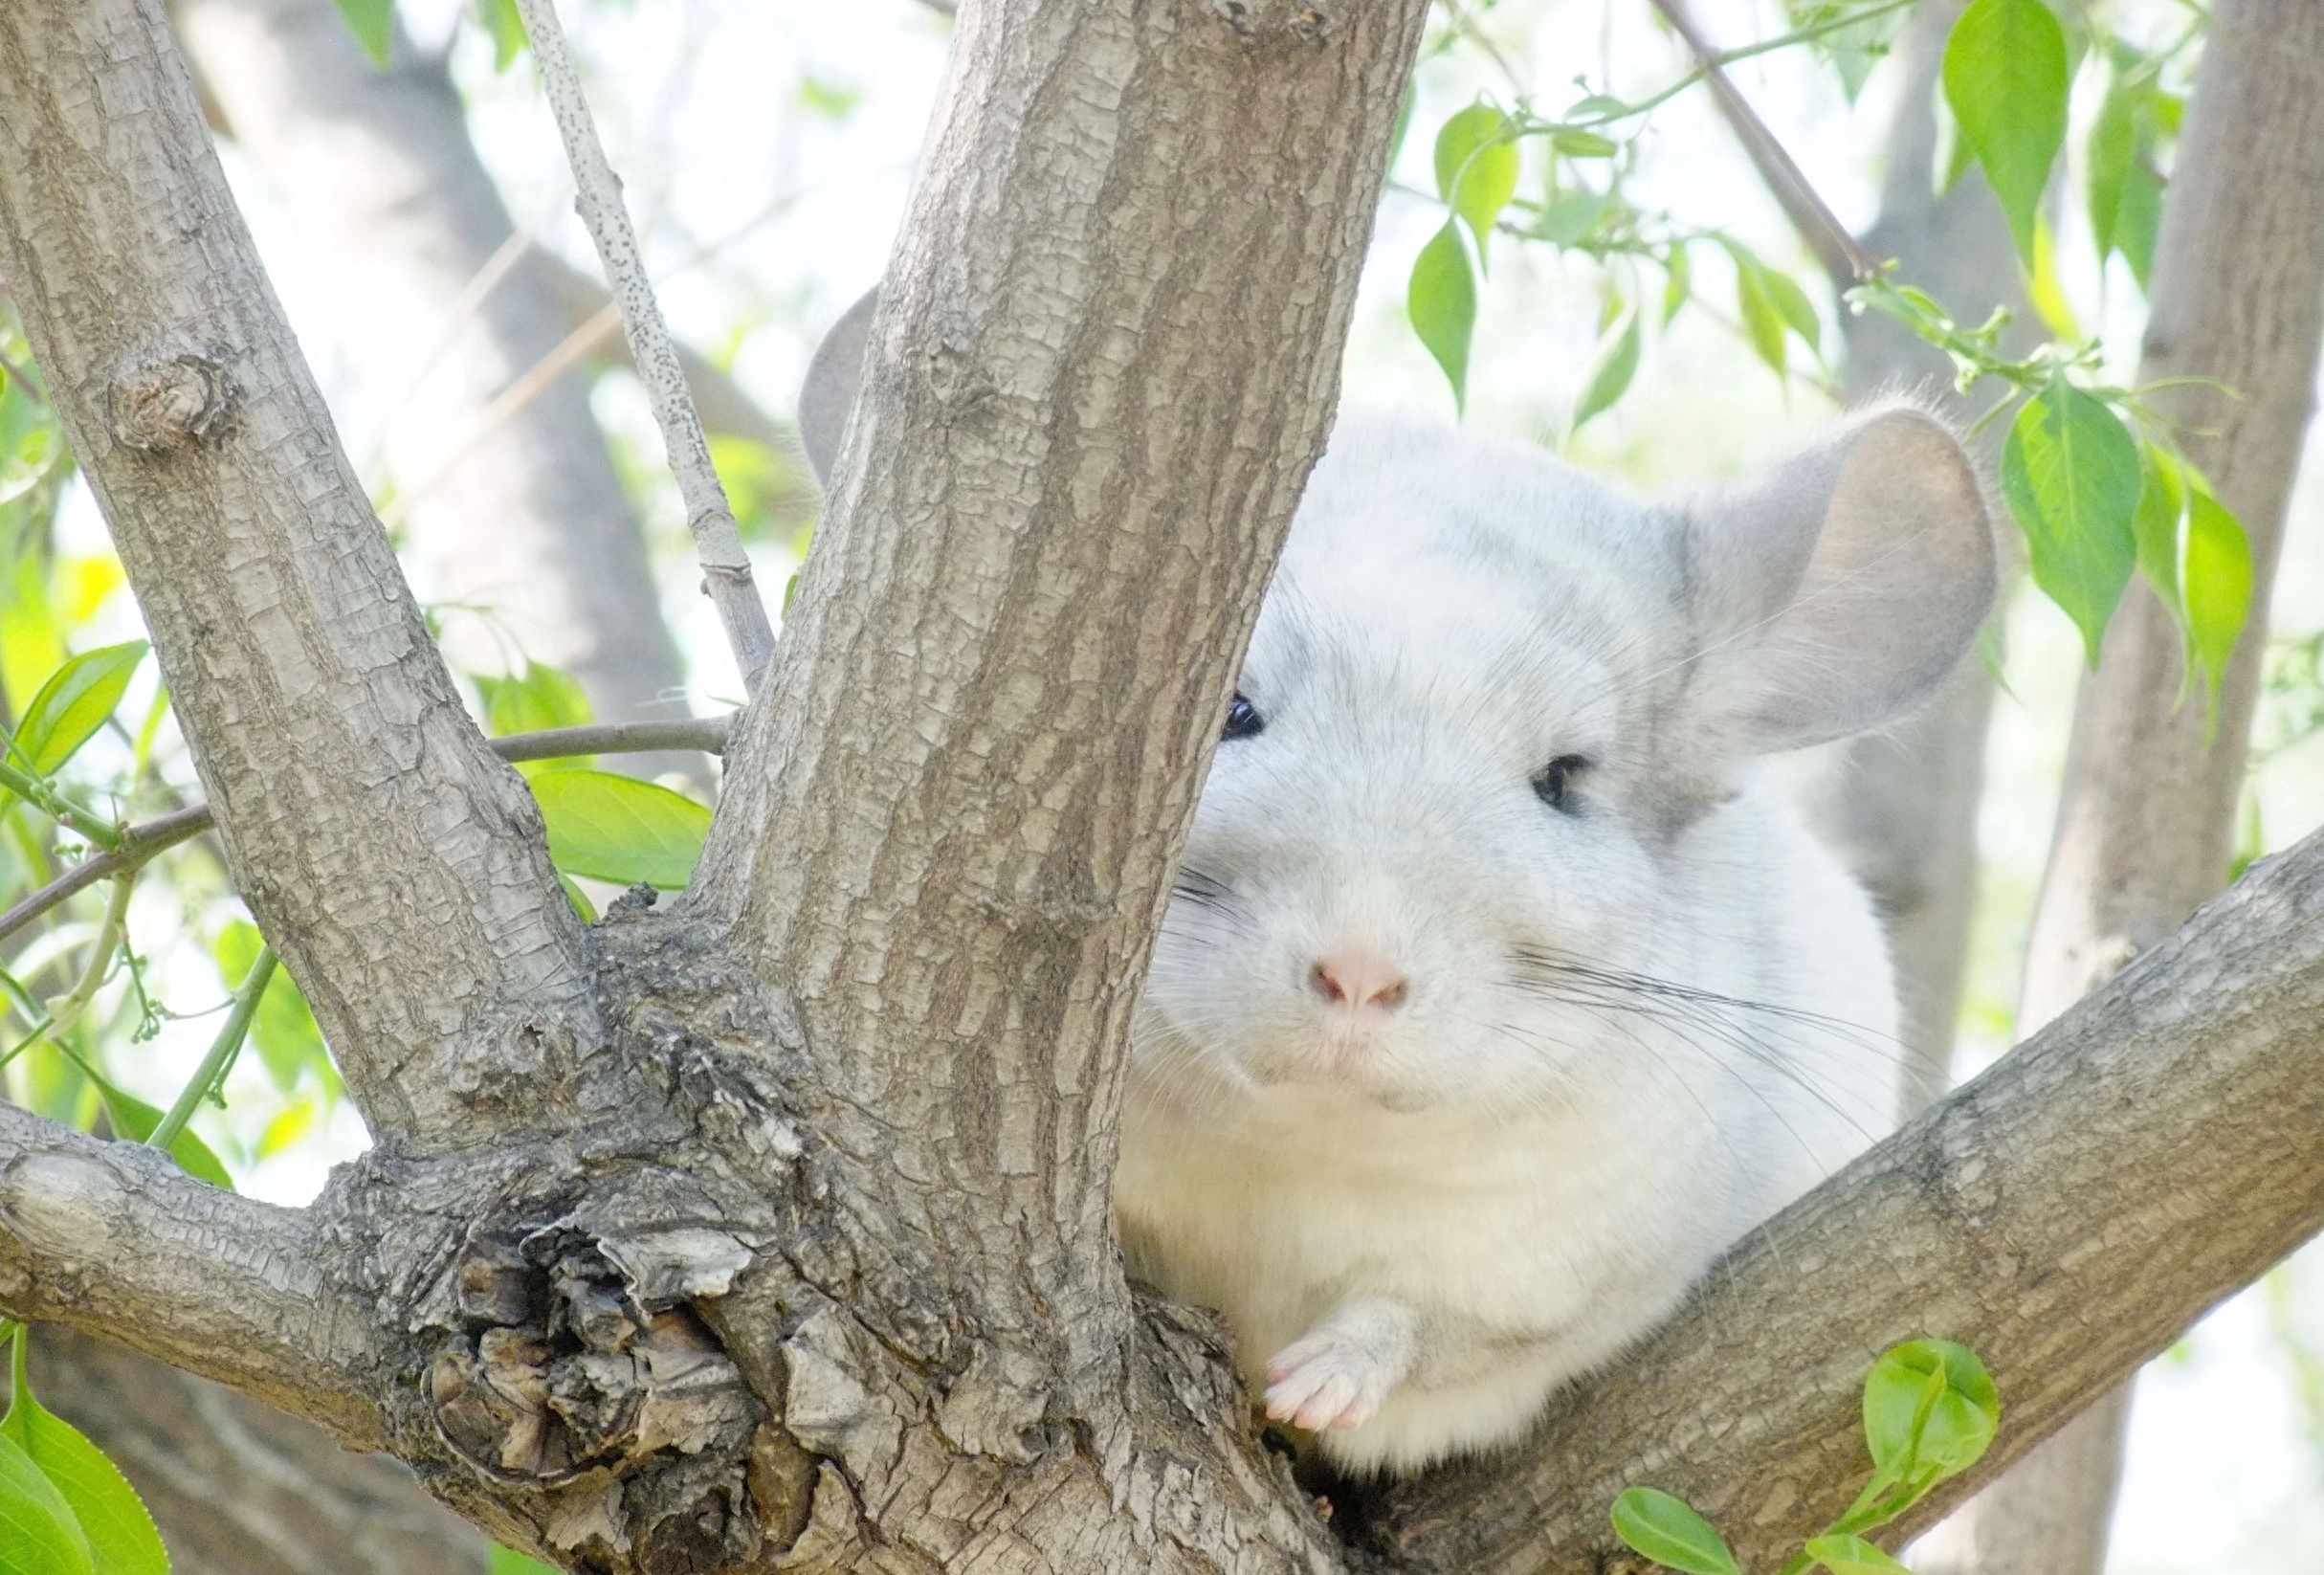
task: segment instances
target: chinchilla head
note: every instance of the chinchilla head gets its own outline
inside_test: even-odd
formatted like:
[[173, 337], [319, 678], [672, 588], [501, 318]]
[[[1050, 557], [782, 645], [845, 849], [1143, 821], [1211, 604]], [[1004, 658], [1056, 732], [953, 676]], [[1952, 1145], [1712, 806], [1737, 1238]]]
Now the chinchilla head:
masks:
[[1228, 1098], [1347, 1096], [1403, 1111], [1471, 1102], [1523, 1110], [1603, 1076], [1635, 1076], [1641, 1039], [1610, 1007], [1641, 979], [1691, 989], [1736, 989], [1735, 964], [1785, 889], [1769, 876], [1776, 836], [1748, 797], [1760, 757], [1879, 725], [1929, 691], [1970, 645], [1995, 595], [1993, 540], [1974, 474], [1948, 431], [1901, 406], [1865, 414], [1748, 485], [1683, 501], [1634, 502], [1538, 453], [1423, 427], [1343, 421], [1311, 480], [1265, 603], [1191, 835], [1144, 999], [1140, 1050], [1150, 1088]]
[[[1995, 547], [1974, 472], [1948, 430], [1919, 410], [1898, 405], [1864, 413], [1750, 483], [1685, 499], [1635, 502], [1536, 451], [1417, 424], [1343, 419], [1312, 477], [1259, 618], [1156, 949], [1136, 1050], [1148, 1098], [1524, 1109], [1630, 1068], [1643, 1046], [1605, 998], [1644, 978], [1679, 990], [1735, 988], [1757, 934], [1788, 893], [1770, 866], [1782, 852], [1751, 796], [1760, 758], [1880, 725], [1928, 693], [1969, 647], [1996, 593]], [[865, 298], [820, 350], [802, 399], [802, 430], [818, 471], [829, 474], [852, 403], [873, 297]]]

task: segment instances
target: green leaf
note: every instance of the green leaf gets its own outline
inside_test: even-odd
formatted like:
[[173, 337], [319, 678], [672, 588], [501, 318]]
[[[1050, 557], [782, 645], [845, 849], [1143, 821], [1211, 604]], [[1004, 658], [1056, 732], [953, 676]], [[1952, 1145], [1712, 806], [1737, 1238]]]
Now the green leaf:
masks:
[[17, 1442], [0, 1434], [0, 1575], [95, 1575], [92, 1548], [65, 1497]]
[[2147, 291], [2158, 234], [2165, 183], [2143, 164], [2136, 166], [2124, 185], [2114, 229], [2114, 245], [2125, 258], [2141, 292]]
[[1554, 151], [1575, 158], [1612, 158], [1619, 150], [1619, 144], [1599, 133], [1572, 127], [1560, 127], [1551, 133], [1550, 140]]
[[683, 795], [657, 785], [593, 769], [566, 768], [539, 774], [529, 782], [544, 819], [552, 860], [565, 872], [625, 885], [644, 883], [670, 890], [681, 888], [690, 880], [711, 821], [711, 811]]
[[490, 1575], [562, 1575], [554, 1567], [510, 1548], [496, 1545], [492, 1552]]
[[342, 14], [357, 41], [377, 66], [384, 69], [389, 64], [395, 30], [394, 0], [336, 0]]
[[529, 45], [521, 15], [514, 0], [475, 0], [473, 14], [494, 43], [496, 73], [504, 73]]
[[2130, 580], [2136, 562], [2134, 518], [2142, 485], [2138, 445], [2103, 403], [2060, 379], [2028, 401], [2012, 426], [2003, 455], [2003, 498], [2025, 534], [2034, 580], [2081, 628], [2091, 666], [2096, 666], [2103, 632]]
[[2070, 76], [2065, 32], [2044, 0], [1976, 0], [1955, 25], [1944, 55], [1942, 73], [1945, 96], [1961, 132], [2003, 208], [2022, 257], [2031, 262], [2035, 225], [2051, 169], [2065, 139]]
[[1864, 1392], [1864, 1422], [1868, 1445], [1877, 1472], [1894, 1480], [1912, 1479], [1925, 1486], [1967, 1469], [1986, 1452], [1999, 1427], [1999, 1395], [1981, 1362], [1967, 1348], [1952, 1342], [1930, 1340], [1902, 1344], [1886, 1353], [1869, 1372]]
[[[522, 673], [512, 677], [476, 677], [476, 682], [484, 700], [490, 732], [498, 737], [585, 725], [594, 720], [590, 702], [578, 681], [560, 669], [530, 661]], [[521, 774], [531, 776], [588, 758], [573, 757], [566, 760], [522, 763], [517, 767]]]
[[1913, 1575], [1906, 1566], [1861, 1537], [1840, 1535], [1815, 1538], [1804, 1543], [1804, 1552], [1837, 1575]]
[[1768, 272], [1753, 256], [1737, 248], [1730, 248], [1736, 261], [1738, 310], [1750, 343], [1762, 361], [1782, 379], [1787, 372], [1786, 323], [1768, 288]]
[[1692, 288], [1691, 254], [1683, 243], [1673, 243], [1668, 253], [1666, 262], [1667, 280], [1664, 300], [1663, 322], [1666, 326], [1673, 320], [1688, 299]]
[[[142, 1143], [147, 1141], [162, 1120], [163, 1112], [101, 1079], [95, 1079], [110, 1123], [120, 1139]], [[168, 1150], [180, 1168], [195, 1178], [229, 1191], [235, 1190], [230, 1174], [215, 1153], [189, 1127], [179, 1132]]]
[[1458, 410], [1465, 410], [1465, 385], [1476, 308], [1475, 283], [1456, 223], [1450, 220], [1423, 249], [1413, 266], [1407, 292], [1407, 313], [1418, 336], [1450, 382]]
[[1540, 209], [1528, 232], [1530, 235], [1561, 248], [1570, 247], [1582, 242], [1619, 203], [1613, 193], [1579, 190], [1552, 200]]
[[2235, 515], [2203, 487], [2189, 488], [2184, 573], [2184, 598], [2189, 636], [2215, 695], [2247, 620], [2254, 588], [2254, 564], [2248, 537]]
[[1577, 433], [1593, 416], [1611, 407], [1625, 393], [1634, 375], [1640, 359], [1640, 333], [1637, 310], [1627, 303], [1613, 302], [1611, 319], [1583, 372], [1582, 395], [1577, 399], [1568, 433]]
[[2127, 184], [2136, 164], [2138, 139], [2134, 99], [2117, 73], [2112, 82], [2089, 135], [2087, 145], [2087, 204], [2094, 247], [2101, 263], [2115, 249], [2117, 228]]
[[1771, 269], [1761, 271], [1760, 281], [1771, 301], [1783, 321], [1817, 355], [1821, 356], [1821, 321], [1807, 296], [1798, 283], [1786, 274]]
[[101, 727], [117, 706], [148, 648], [142, 640], [88, 651], [66, 660], [46, 681], [28, 707], [16, 736], [17, 751], [35, 773], [47, 777], [64, 765]]
[[1613, 1529], [1626, 1545], [1652, 1562], [1693, 1575], [1741, 1575], [1736, 1560], [1715, 1529], [1693, 1509], [1676, 1497], [1654, 1489], [1633, 1487], [1619, 1496], [1611, 1510]]
[[0, 1422], [0, 1435], [15, 1446], [52, 1484], [69, 1510], [88, 1548], [95, 1575], [167, 1575], [171, 1564], [157, 1528], [137, 1494], [114, 1464], [76, 1429], [40, 1407], [25, 1376], [23, 1355], [28, 1337], [18, 1331], [11, 1409]]
[[1485, 258], [1493, 227], [1516, 191], [1521, 170], [1517, 146], [1507, 139], [1513, 124], [1501, 110], [1479, 103], [1453, 115], [1440, 130], [1434, 147], [1434, 172], [1439, 194], [1470, 227], [1477, 241], [1480, 264]]
[[2184, 627], [2186, 619], [2180, 579], [2180, 526], [2185, 513], [2185, 489], [2177, 458], [2152, 444], [2142, 446], [2142, 488], [2133, 521], [2136, 564], [2176, 621]]
[[585, 924], [593, 924], [598, 921], [600, 915], [585, 891], [571, 877], [561, 873], [559, 878], [561, 886], [572, 906]]

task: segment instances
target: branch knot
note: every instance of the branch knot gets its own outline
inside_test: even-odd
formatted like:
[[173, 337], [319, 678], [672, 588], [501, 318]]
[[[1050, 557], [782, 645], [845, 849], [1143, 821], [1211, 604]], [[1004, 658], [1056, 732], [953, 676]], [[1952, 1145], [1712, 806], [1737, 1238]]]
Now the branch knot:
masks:
[[219, 432], [235, 405], [235, 389], [222, 364], [209, 356], [188, 352], [137, 366], [115, 376], [108, 388], [107, 421], [115, 437], [125, 446], [146, 453], [167, 453], [190, 449]]

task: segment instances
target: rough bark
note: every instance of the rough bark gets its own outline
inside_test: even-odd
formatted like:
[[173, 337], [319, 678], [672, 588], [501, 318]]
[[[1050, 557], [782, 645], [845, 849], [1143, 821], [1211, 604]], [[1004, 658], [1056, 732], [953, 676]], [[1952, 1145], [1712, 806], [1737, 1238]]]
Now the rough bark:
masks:
[[[745, 717], [699, 888], [675, 915], [620, 903], [563, 970], [502, 970], [474, 992], [520, 1024], [585, 1001], [596, 1032], [410, 1039], [373, 1113], [384, 1141], [297, 1214], [209, 1190], [147, 1152], [0, 1117], [0, 1311], [140, 1343], [308, 1414], [343, 1442], [397, 1454], [440, 1497], [494, 1534], [605, 1575], [766, 1570], [1334, 1572], [1351, 1563], [1256, 1440], [1210, 1320], [1133, 1300], [1118, 1273], [1105, 1209], [1124, 1019], [1255, 596], [1330, 412], [1339, 335], [1423, 6], [1028, 0], [966, 16], [832, 511], [779, 667]], [[1592, 1568], [1613, 1488], [1645, 1471], [1723, 1515], [1755, 1561], [1848, 1496], [1863, 1363], [1930, 1320], [1989, 1354], [2013, 1404], [2003, 1461], [2322, 1223], [2324, 838], [2265, 867], [2185, 933], [1744, 1247], [1679, 1325], [1554, 1418], [1538, 1453], [1398, 1495], [1373, 1523], [1379, 1545], [1416, 1569]], [[367, 565], [369, 519], [343, 506], [344, 465], [309, 466], [336, 528], [296, 531], [239, 442], [334, 461], [325, 422], [287, 353], [271, 299], [214, 286], [247, 260], [152, 0], [40, 0], [0, 14], [0, 202], [59, 403], [101, 440], [105, 350], [68, 277], [88, 264], [142, 325], [148, 299], [183, 297], [245, 388], [275, 397], [172, 450], [185, 573], [199, 543], [283, 595], [333, 585], [307, 548]], [[171, 615], [153, 629], [194, 720], [248, 696], [253, 753], [364, 677], [371, 696], [418, 696], [372, 752], [299, 761], [278, 785], [361, 891], [395, 886], [378, 926], [441, 914], [442, 860], [397, 838], [399, 762], [427, 769], [455, 811], [489, 793], [413, 656], [368, 665], [310, 622], [305, 687], [253, 660], [203, 692], [227, 632]], [[241, 874], [280, 875], [265, 807], [211, 785]], [[103, 446], [85, 452], [118, 531], [149, 540], [141, 472]], [[388, 934], [423, 1000], [440, 981], [441, 937]], [[412, 622], [392, 568], [364, 575], [372, 628]], [[490, 839], [504, 860], [537, 857], [536, 829], [518, 815]], [[332, 936], [336, 909], [260, 914]], [[216, 548], [238, 528], [271, 532], [241, 559]], [[231, 574], [191, 587], [237, 609]]]
[[[464, 111], [440, 57], [416, 53], [398, 31], [386, 70], [365, 55], [332, 0], [178, 0], [173, 11], [192, 63], [243, 147], [302, 232], [324, 250], [348, 297], [363, 303], [337, 322], [355, 378], [379, 400], [398, 399], [382, 435], [388, 475], [413, 498], [403, 516], [409, 547], [443, 600], [490, 608], [529, 656], [575, 673], [607, 721], [665, 715], [683, 685], [683, 666], [653, 597], [647, 550], [577, 371], [562, 377], [478, 445], [471, 445], [496, 397], [555, 350], [569, 330], [553, 260], [533, 250], [483, 297], [464, 305], [476, 279], [512, 236], [511, 218], [469, 135]], [[482, 629], [466, 630], [481, 669], [491, 671], [502, 647]]]
[[1148, 945], [1265, 579], [1335, 407], [1339, 356], [1396, 98], [1424, 5], [1039, 3], [965, 12], [919, 184], [870, 338], [866, 386], [767, 694], [743, 721], [693, 909], [729, 926], [786, 988], [819, 1077], [851, 1113], [844, 1143], [872, 1161], [851, 1186], [885, 1222], [928, 1303], [994, 1342], [959, 1414], [979, 1438], [1009, 1439], [1036, 1422], [1061, 1383], [1086, 1415], [1117, 1414], [1128, 1317], [1108, 1216], [1123, 1047]]
[[210, 144], [187, 74], [158, 6], [116, 0], [89, 6], [11, 5], [0, 16], [0, 217], [11, 291], [78, 460], [100, 501], [147, 623], [241, 892], [304, 988], [373, 1133], [416, 1145], [456, 1144], [474, 1135], [475, 1118], [459, 1096], [487, 1083], [519, 1101], [548, 1044], [578, 1045], [595, 1038], [579, 923], [553, 879], [530, 794], [486, 749], [434, 650], [259, 266]]
[[218, 1385], [97, 1341], [43, 1329], [35, 1335], [31, 1376], [43, 1403], [84, 1431], [128, 1476], [162, 1530], [175, 1575], [485, 1575], [488, 1550], [483, 1539], [427, 1497], [408, 1470], [387, 1456], [350, 1454], [308, 1424]]
[[2324, 1046], [2324, 833], [2267, 863], [2095, 994], [1750, 1238], [1715, 1272], [1692, 1307], [1608, 1374], [1560, 1404], [1518, 1464], [1449, 1473], [1391, 1497], [1374, 1535], [1418, 1569], [1642, 1574], [1646, 1566], [1612, 1543], [1605, 1509], [1621, 1488], [1644, 1482], [1680, 1494], [1721, 1526], [1746, 1568], [1774, 1568], [1845, 1507], [1866, 1475], [1860, 1418], [1861, 1379], [1873, 1357], [1895, 1342], [1932, 1336], [1963, 1340], [1989, 1363], [2003, 1399], [2002, 1433], [1977, 1476], [1947, 1483], [1895, 1532], [1899, 1539], [1926, 1525], [2172, 1341], [2190, 1321], [2324, 1227], [2324, 1084], [2313, 1073]]
[[[2064, 793], [2031, 932], [2020, 1030], [2043, 1026], [2173, 928], [2225, 883], [2290, 493], [2310, 419], [2324, 323], [2324, 12], [2303, 0], [2224, 0], [2215, 7], [2158, 236], [2140, 382], [2216, 378], [2242, 397], [2195, 387], [2165, 388], [2155, 397], [2249, 536], [2255, 566], [2252, 616], [2221, 681], [2215, 718], [2187, 687], [2180, 628], [2141, 581], [2115, 618], [2078, 700]], [[2109, 1398], [1973, 1505], [1953, 1532], [1960, 1559], [1979, 1575], [2101, 1575], [2130, 1409], [2128, 1390]]]

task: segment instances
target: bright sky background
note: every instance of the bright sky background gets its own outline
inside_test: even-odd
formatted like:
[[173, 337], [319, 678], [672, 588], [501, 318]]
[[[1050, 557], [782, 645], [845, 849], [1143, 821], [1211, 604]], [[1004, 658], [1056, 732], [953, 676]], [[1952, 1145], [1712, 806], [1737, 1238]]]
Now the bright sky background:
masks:
[[[595, 107], [679, 332], [706, 349], [732, 349], [737, 374], [772, 409], [785, 411], [815, 336], [881, 272], [943, 65], [949, 25], [912, 0], [566, 0], [568, 24], [594, 68]], [[2315, 1250], [2218, 1313], [2142, 1380], [2113, 1575], [2311, 1575], [2324, 1566], [2324, 1253]], [[1988, 860], [1970, 1048], [1973, 1060], [1998, 1053], [2015, 992], [2015, 959], [2047, 839], [2075, 675], [2075, 641], [2062, 614], [2025, 594], [2010, 620], [2006, 677], [1982, 830]], [[1645, 485], [1690, 485], [1760, 461], [1827, 411], [1811, 392], [1785, 393], [1726, 329], [1693, 313], [1649, 347], [1630, 396], [1589, 430], [1574, 457]], [[1554, 443], [1597, 326], [1602, 277], [1543, 249], [1502, 245], [1482, 307], [1469, 413], [1472, 424]], [[1507, 0], [1487, 17], [1545, 109], [1561, 108], [1577, 72], [1640, 94], [1684, 70], [1677, 48], [1647, 21], [1644, 0]], [[1833, 206], [1852, 226], [1870, 218], [1891, 72], [1876, 73], [1862, 110], [1847, 113], [1823, 68], [1796, 51], [1746, 64], [1736, 75]], [[455, 42], [456, 73], [472, 97], [476, 132], [519, 220], [594, 272], [553, 127], [525, 66], [496, 78], [483, 41], [469, 32]], [[1657, 113], [1641, 179], [1652, 197], [1695, 224], [1730, 226], [1771, 262], [1814, 273], [1698, 92]], [[1392, 192], [1384, 204], [1348, 361], [1349, 401], [1452, 413], [1444, 383], [1401, 319], [1405, 270], [1443, 215], [1434, 203]], [[277, 280], [359, 456], [375, 452], [376, 416], [333, 352], [333, 323], [363, 303], [338, 298], [326, 258], [313, 255], [247, 166], [229, 164]], [[693, 656], [703, 698], [738, 691], [709, 608], [695, 595], [673, 488], [652, 499], [666, 604]], [[2324, 500], [2314, 466], [2303, 483], [2275, 628], [2301, 634], [2324, 625]], [[2324, 752], [2313, 745], [2269, 765], [2262, 784], [2269, 844], [2281, 848], [2324, 818]], [[1421, 187], [1433, 126], [1477, 92], [1508, 89], [1472, 53], [1428, 66], [1403, 168]], [[327, 1160], [361, 1141], [350, 1120], [321, 1144], [260, 1167], [250, 1189], [292, 1201], [312, 1193]], [[1784, 30], [1780, 4], [1701, 0], [1696, 9], [1715, 38], [1733, 44]], [[158, 1045], [148, 1097], [179, 1087], [210, 1030], [200, 1022], [174, 1027]], [[612, 379], [600, 393], [602, 412], [637, 456], [658, 452], [635, 388]], [[2105, 301], [2076, 300], [2085, 322], [2106, 321], [2116, 353], [2136, 354], [2136, 293], [2117, 276]], [[413, 33], [440, 41], [459, 10], [457, 0], [405, 0]], [[2304, 1410], [2288, 1336], [2305, 1342], [2311, 1396]], [[780, 587], [792, 566], [770, 551], [761, 583]], [[2087, 237], [2069, 215], [2060, 245], [2086, 257]], [[852, 102], [844, 117], [806, 107], [809, 100]], [[73, 525], [85, 541], [96, 526], [83, 500]], [[211, 974], [183, 994], [214, 994]], [[707, 245], [713, 258], [677, 272]]]

